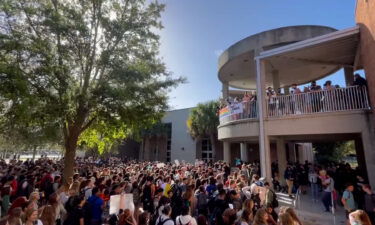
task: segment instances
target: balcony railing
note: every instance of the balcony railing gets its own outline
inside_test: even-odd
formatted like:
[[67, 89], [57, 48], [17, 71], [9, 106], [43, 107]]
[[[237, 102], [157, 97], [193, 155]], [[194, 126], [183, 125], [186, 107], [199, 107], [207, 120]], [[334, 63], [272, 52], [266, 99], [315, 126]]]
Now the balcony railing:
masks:
[[338, 88], [330, 90], [325, 90], [313, 92], [278, 96], [267, 99], [268, 102], [267, 107], [268, 117], [279, 117], [293, 115], [300, 115], [318, 113], [333, 112], [357, 110], [364, 110], [370, 108], [366, 87], [352, 86], [354, 87]]
[[255, 101], [248, 101], [246, 102], [232, 103], [231, 105], [224, 108], [220, 110], [220, 124], [242, 119], [249, 119], [253, 118], [253, 119], [257, 118], [258, 114], [257, 107], [257, 102]]

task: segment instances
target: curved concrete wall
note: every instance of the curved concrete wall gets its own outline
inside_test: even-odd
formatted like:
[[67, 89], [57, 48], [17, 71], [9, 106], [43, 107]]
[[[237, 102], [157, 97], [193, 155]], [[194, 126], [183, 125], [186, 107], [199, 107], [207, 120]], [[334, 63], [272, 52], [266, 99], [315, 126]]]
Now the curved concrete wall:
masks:
[[359, 133], [369, 130], [369, 117], [367, 112], [361, 111], [356, 112], [348, 112], [326, 113], [296, 117], [292, 118], [274, 119], [266, 120], [265, 125], [266, 133], [271, 136], [298, 135], [332, 134]]
[[[278, 119], [271, 119], [265, 120], [265, 127], [267, 135], [272, 136], [306, 135], [329, 134], [343, 134], [368, 132], [370, 130], [369, 115], [367, 112], [361, 111], [356, 112], [347, 112], [325, 113]], [[233, 141], [255, 139], [257, 140], [259, 135], [259, 121], [251, 120], [243, 120], [235, 121], [222, 125], [218, 126], [218, 139], [224, 141]]]
[[253, 119], [249, 119], [247, 120], [243, 120], [235, 121], [221, 125], [218, 128], [218, 139], [222, 141], [230, 139], [232, 141], [243, 139], [246, 140], [253, 138], [257, 140], [259, 135], [259, 121]]

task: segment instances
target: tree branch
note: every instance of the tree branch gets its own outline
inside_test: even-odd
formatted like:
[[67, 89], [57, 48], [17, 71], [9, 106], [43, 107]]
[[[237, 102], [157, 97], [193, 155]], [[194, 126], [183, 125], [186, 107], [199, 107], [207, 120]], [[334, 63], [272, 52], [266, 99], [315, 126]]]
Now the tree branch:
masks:
[[88, 121], [81, 129], [81, 131], [80, 129], [81, 133], [85, 131], [86, 129], [90, 127], [93, 122], [95, 121], [96, 117], [94, 117]]

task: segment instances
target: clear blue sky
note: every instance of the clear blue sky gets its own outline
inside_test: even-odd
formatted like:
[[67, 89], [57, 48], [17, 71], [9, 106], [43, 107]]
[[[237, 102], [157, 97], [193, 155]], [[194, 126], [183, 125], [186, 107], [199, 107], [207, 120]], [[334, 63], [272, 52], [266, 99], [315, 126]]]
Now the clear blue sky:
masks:
[[[170, 105], [172, 109], [177, 109], [195, 106], [198, 103], [219, 98], [221, 91], [221, 85], [217, 76], [217, 64], [220, 53], [234, 43], [250, 35], [278, 27], [296, 25], [323, 25], [333, 27], [337, 29], [342, 29], [354, 26], [355, 0], [232, 0], [160, 0], [167, 5], [162, 17], [164, 28], [161, 32], [161, 54], [168, 69], [176, 76], [183, 76], [187, 78], [188, 82], [179, 86], [170, 93]], [[344, 85], [343, 76], [340, 72], [325, 79], [331, 79], [334, 84]]]

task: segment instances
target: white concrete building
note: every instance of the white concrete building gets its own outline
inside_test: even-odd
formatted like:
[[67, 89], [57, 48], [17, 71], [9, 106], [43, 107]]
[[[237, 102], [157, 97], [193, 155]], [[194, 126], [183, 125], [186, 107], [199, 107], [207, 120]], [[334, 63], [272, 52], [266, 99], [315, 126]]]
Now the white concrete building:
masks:
[[[185, 109], [179, 109], [166, 112], [166, 113], [161, 122], [165, 125], [167, 132], [160, 135], [154, 135], [144, 138], [141, 145], [139, 159], [142, 160], [156, 160], [160, 161], [173, 162], [176, 160], [193, 163], [196, 159], [209, 160], [213, 160], [213, 155], [211, 143], [207, 137], [199, 140], [194, 140], [188, 132], [187, 121], [189, 114], [192, 108], [187, 108]], [[217, 155], [217, 159], [222, 159], [222, 147], [218, 140], [216, 144]]]
[[[233, 143], [241, 142], [241, 158], [246, 158], [249, 152], [246, 146], [251, 145], [258, 146], [261, 169], [261, 176], [271, 179], [271, 162], [278, 160], [279, 171], [284, 171], [288, 160], [295, 161], [312, 157], [309, 151], [312, 145], [304, 144], [296, 147], [296, 143], [310, 143], [316, 141], [355, 141], [356, 152], [360, 170], [369, 177], [370, 184], [375, 185], [375, 176], [371, 171], [375, 168], [373, 145], [374, 136], [372, 123], [370, 122], [371, 110], [366, 86], [360, 84], [352, 85], [354, 81], [354, 71], [362, 68], [360, 53], [360, 26], [338, 31], [332, 28], [321, 26], [294, 26], [278, 28], [252, 35], [234, 44], [222, 53], [219, 59], [218, 77], [222, 84], [223, 100], [239, 94], [238, 89], [249, 92], [254, 92], [252, 100], [234, 103], [220, 111], [220, 125], [218, 129], [218, 139], [223, 141], [224, 161], [233, 162], [234, 152]], [[325, 89], [312, 85], [301, 92], [297, 91], [289, 91], [293, 85], [304, 85], [332, 74], [340, 69], [344, 70], [347, 87], [330, 87]], [[236, 88], [235, 93], [229, 87]]]

